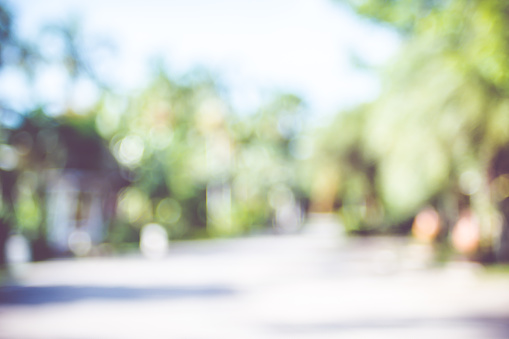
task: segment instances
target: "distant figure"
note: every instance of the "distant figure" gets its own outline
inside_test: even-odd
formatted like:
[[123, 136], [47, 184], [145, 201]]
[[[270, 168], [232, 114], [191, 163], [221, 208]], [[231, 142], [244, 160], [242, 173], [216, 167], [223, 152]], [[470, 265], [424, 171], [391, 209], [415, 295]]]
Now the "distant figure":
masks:
[[146, 258], [151, 259], [161, 259], [167, 254], [169, 247], [168, 234], [166, 230], [159, 224], [152, 223], [146, 225], [141, 229], [140, 236], [140, 249], [142, 253]]
[[480, 229], [478, 219], [468, 210], [462, 212], [458, 221], [455, 225], [452, 232], [452, 242], [455, 249], [460, 253], [469, 255], [475, 253], [479, 246], [480, 236]]
[[415, 238], [423, 242], [429, 243], [435, 240], [440, 230], [440, 217], [434, 208], [430, 207], [422, 210], [416, 216], [412, 226], [412, 233]]
[[6, 242], [5, 249], [5, 253], [6, 263], [9, 265], [13, 265], [26, 263], [31, 260], [31, 254], [30, 245], [27, 239], [23, 235], [19, 234], [14, 234], [9, 236]]
[[9, 273], [13, 277], [22, 278], [25, 274], [28, 267], [29, 263], [32, 259], [32, 254], [29, 241], [23, 235], [19, 234], [11, 234], [7, 239], [5, 246], [5, 259]]
[[68, 239], [68, 244], [69, 248], [74, 255], [79, 256], [85, 256], [89, 253], [92, 248], [92, 241], [90, 236], [87, 232], [80, 230], [74, 230], [70, 235]]

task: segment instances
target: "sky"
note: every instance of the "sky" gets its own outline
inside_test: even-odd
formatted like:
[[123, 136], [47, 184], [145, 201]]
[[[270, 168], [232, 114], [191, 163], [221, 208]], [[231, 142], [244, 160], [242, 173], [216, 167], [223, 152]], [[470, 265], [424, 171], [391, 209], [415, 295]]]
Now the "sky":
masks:
[[[338, 1], [328, 0], [132, 0], [128, 1], [110, 0], [18, 0], [8, 3], [14, 11], [17, 31], [23, 38], [38, 39], [40, 30], [45, 24], [67, 22], [72, 18], [79, 21], [86, 39], [92, 46], [94, 42], [107, 41], [114, 47], [105, 53], [99, 53], [92, 58], [98, 74], [116, 89], [127, 92], [142, 88], [149, 80], [150, 69], [149, 60], [162, 59], [172, 74], [181, 75], [197, 66], [202, 66], [221, 76], [222, 81], [230, 91], [230, 99], [237, 110], [246, 112], [254, 109], [269, 94], [275, 91], [292, 92], [303, 97], [316, 116], [327, 115], [375, 98], [380, 89], [379, 79], [373, 70], [354, 67], [353, 56], [376, 69], [390, 60], [400, 45], [400, 39], [395, 32], [358, 17]], [[41, 98], [57, 98], [66, 82], [56, 69], [47, 71], [35, 85]], [[15, 91], [16, 76], [4, 70], [0, 77], [0, 91]], [[82, 101], [93, 100], [94, 92], [85, 82]], [[51, 51], [55, 42], [49, 41], [44, 45]]]

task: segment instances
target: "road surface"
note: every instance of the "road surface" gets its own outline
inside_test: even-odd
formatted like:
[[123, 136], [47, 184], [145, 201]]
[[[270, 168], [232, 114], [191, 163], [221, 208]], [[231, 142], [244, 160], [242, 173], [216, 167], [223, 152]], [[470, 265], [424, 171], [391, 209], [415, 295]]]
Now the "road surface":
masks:
[[381, 238], [347, 240], [330, 232], [308, 232], [299, 235], [261, 236], [244, 239], [184, 242], [173, 244], [167, 256], [160, 260], [148, 260], [137, 254], [125, 256], [58, 260], [31, 264], [16, 269], [17, 278], [6, 282], [0, 289], [0, 339], [75, 339], [178, 338], [182, 339], [217, 338], [364, 338], [509, 338], [509, 277], [503, 275], [487, 274], [482, 267], [468, 262], [456, 261], [439, 267], [432, 264], [430, 248], [405, 239]]

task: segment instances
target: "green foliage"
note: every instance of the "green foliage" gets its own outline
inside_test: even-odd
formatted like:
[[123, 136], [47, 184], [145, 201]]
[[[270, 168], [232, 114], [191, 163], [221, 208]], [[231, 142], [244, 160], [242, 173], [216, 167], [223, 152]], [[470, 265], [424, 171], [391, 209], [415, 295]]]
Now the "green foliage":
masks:
[[[136, 94], [122, 95], [106, 88], [95, 76], [87, 59], [84, 40], [76, 26], [53, 26], [44, 32], [63, 39], [65, 48], [54, 62], [66, 69], [72, 84], [85, 78], [97, 85], [101, 98], [90, 107], [81, 111], [72, 105], [72, 87], [68, 94], [70, 104], [60, 110], [57, 118], [50, 117], [48, 108], [42, 105], [31, 112], [22, 112], [20, 126], [1, 129], [0, 139], [7, 153], [15, 149], [19, 157], [14, 167], [1, 169], [3, 222], [41, 237], [45, 221], [44, 177], [25, 173], [39, 173], [51, 168], [107, 169], [122, 175], [125, 187], [118, 192], [116, 218], [110, 229], [109, 240], [113, 242], [136, 241], [139, 228], [150, 222], [157, 222], [167, 229], [172, 238], [212, 236], [233, 236], [271, 227], [279, 210], [288, 205], [308, 201], [312, 212], [339, 212], [348, 231], [359, 232], [393, 228], [411, 219], [421, 209], [430, 204], [441, 210], [446, 220], [453, 222], [462, 208], [472, 208], [485, 223], [483, 237], [495, 236], [491, 222], [500, 202], [491, 195], [492, 183], [509, 169], [495, 163], [509, 144], [509, 5], [502, 1], [430, 0], [349, 0], [350, 5], [360, 14], [393, 27], [404, 35], [404, 44], [398, 56], [382, 70], [383, 88], [380, 97], [373, 102], [339, 114], [321, 127], [306, 126], [306, 105], [298, 96], [277, 92], [252, 115], [239, 115], [233, 112], [216, 77], [203, 71], [194, 71], [179, 79], [158, 68], [148, 86]], [[9, 13], [0, 5], [0, 50], [9, 44], [27, 52], [13, 63], [41, 62], [40, 56], [15, 39]]]
[[[430, 204], [440, 210], [446, 227], [453, 227], [461, 210], [468, 208], [481, 220], [481, 252], [488, 252], [499, 246], [502, 223], [503, 203], [495, 194], [501, 189], [498, 183], [509, 169], [501, 160], [509, 142], [508, 121], [509, 77], [509, 3], [495, 0], [472, 1], [460, 0], [436, 1], [411, 1], [353, 0], [348, 2], [358, 13], [391, 26], [404, 33], [404, 44], [399, 54], [382, 72], [383, 89], [380, 97], [370, 105], [338, 116], [336, 120], [321, 137], [323, 146], [315, 157], [334, 158], [342, 179], [338, 188], [338, 199], [342, 204], [340, 212], [347, 227], [353, 230], [371, 227], [368, 219], [377, 220], [375, 226], [396, 225], [410, 219], [421, 209]], [[374, 206], [369, 218], [369, 205]], [[353, 163], [350, 154], [357, 154]]]

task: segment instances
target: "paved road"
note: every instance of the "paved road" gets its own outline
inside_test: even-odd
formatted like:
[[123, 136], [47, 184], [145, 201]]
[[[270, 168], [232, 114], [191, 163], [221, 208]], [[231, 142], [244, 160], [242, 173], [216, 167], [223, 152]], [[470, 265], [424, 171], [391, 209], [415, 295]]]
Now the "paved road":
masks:
[[174, 244], [166, 258], [158, 261], [149, 261], [138, 255], [43, 262], [20, 268], [18, 280], [0, 288], [0, 338], [4, 339], [177, 338], [187, 339], [210, 338], [420, 338], [509, 338], [509, 281], [508, 277], [486, 274], [480, 266], [457, 261], [440, 268], [430, 265], [430, 248], [401, 239], [389, 238], [345, 240], [327, 233], [311, 233], [291, 236], [267, 236], [236, 240], [201, 241]]

